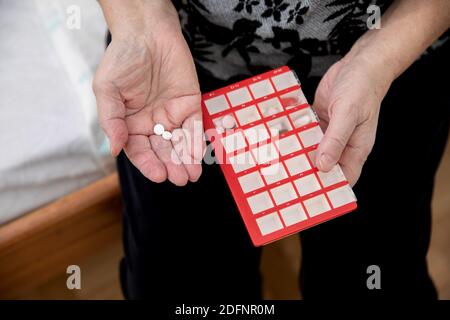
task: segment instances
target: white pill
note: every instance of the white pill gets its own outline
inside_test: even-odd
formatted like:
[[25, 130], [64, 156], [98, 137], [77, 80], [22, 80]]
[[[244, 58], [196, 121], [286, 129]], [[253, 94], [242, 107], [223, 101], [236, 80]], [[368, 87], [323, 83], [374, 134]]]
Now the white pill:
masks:
[[162, 134], [163, 139], [167, 140], [171, 140], [172, 136], [172, 133], [168, 131], [164, 131]]
[[156, 135], [162, 135], [165, 131], [165, 129], [163, 125], [158, 123], [154, 126], [153, 130]]
[[229, 115], [227, 115], [222, 118], [222, 123], [223, 127], [227, 129], [231, 129], [235, 127], [236, 125], [235, 119], [231, 116]]

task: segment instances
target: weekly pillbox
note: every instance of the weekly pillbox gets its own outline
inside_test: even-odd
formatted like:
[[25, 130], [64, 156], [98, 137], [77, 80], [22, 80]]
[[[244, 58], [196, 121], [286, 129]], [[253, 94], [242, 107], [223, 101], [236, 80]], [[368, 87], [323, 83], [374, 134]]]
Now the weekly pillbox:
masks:
[[323, 134], [319, 126], [317, 117], [303, 94], [301, 85], [295, 73], [285, 66], [202, 95], [202, 107], [205, 133], [211, 144], [250, 236], [255, 246], [261, 246], [352, 211], [357, 207], [355, 195], [338, 164], [328, 173], [318, 171], [314, 164], [315, 152]]

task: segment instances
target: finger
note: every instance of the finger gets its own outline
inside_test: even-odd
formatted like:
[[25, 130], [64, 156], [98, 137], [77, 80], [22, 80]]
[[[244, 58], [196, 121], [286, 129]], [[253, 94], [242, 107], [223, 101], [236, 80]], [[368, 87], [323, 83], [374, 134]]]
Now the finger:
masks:
[[366, 159], [361, 150], [358, 148], [349, 145], [343, 150], [342, 157], [340, 163], [341, 168], [346, 178], [352, 187], [356, 183], [359, 178], [364, 164]]
[[205, 148], [205, 142], [203, 138], [203, 127], [200, 112], [191, 117], [188, 117], [183, 123], [182, 129], [175, 129], [173, 132], [172, 142], [174, 149], [177, 153], [179, 158], [183, 163], [189, 176], [189, 181], [194, 182], [198, 180], [202, 172], [201, 161], [202, 160]]
[[188, 145], [190, 152], [191, 157], [198, 162], [202, 161], [206, 148], [206, 142], [204, 136], [204, 130], [203, 125], [202, 116], [201, 112], [198, 112], [193, 115], [189, 117], [184, 121], [182, 126], [186, 135]]
[[171, 141], [164, 140], [161, 136], [152, 135], [148, 138], [153, 149], [161, 162], [165, 165], [167, 172], [167, 177], [169, 181], [178, 186], [183, 186], [187, 184], [189, 176], [184, 166], [181, 161], [176, 154], [175, 150], [173, 149]]
[[325, 132], [326, 132], [327, 129], [329, 124], [328, 120], [324, 119], [319, 117], [319, 125], [322, 131]]
[[319, 119], [328, 121], [329, 122], [330, 118], [328, 117], [330, 116], [328, 110], [329, 105], [328, 104], [329, 99], [328, 98], [329, 94], [328, 92], [329, 90], [327, 85], [323, 78], [317, 90], [316, 90], [312, 107], [316, 113], [319, 118]]
[[189, 181], [193, 182], [197, 181], [201, 174], [201, 166], [199, 162], [196, 163], [194, 159], [191, 156], [188, 148], [188, 144], [186, 140], [185, 129], [179, 128], [181, 129], [175, 129], [173, 132], [172, 142], [173, 148], [177, 155], [180, 160], [184, 166], [188, 175]]
[[97, 104], [99, 122], [107, 137], [110, 143], [111, 153], [113, 156], [117, 156], [126, 144], [128, 137], [128, 132], [125, 120], [125, 108], [119, 92], [111, 85], [107, 85], [94, 83], [94, 88]]
[[315, 104], [312, 108], [316, 115], [317, 116], [319, 125], [322, 131], [325, 133], [329, 123], [329, 119], [328, 115], [324, 115], [323, 112], [319, 112], [320, 108], [318, 108]]
[[316, 166], [322, 171], [327, 172], [332, 169], [334, 165], [338, 162], [344, 149], [356, 126], [356, 119], [350, 107], [343, 107], [336, 105], [332, 110], [329, 123], [326, 131], [318, 148], [316, 160]]
[[141, 135], [130, 135], [126, 145], [124, 149], [127, 156], [136, 168], [138, 168], [142, 174], [150, 180], [157, 183], [165, 181], [167, 178], [167, 173], [165, 165], [163, 164], [152, 149], [150, 142], [147, 136]]
[[325, 121], [328, 123], [330, 120], [328, 112], [328, 108], [320, 103], [320, 101], [315, 101], [313, 106], [312, 107], [318, 117], [321, 121]]
[[356, 183], [360, 176], [363, 167], [372, 149], [375, 139], [376, 125], [365, 124], [367, 125], [357, 127], [342, 154], [340, 161], [339, 161], [342, 169], [347, 179], [352, 186]]

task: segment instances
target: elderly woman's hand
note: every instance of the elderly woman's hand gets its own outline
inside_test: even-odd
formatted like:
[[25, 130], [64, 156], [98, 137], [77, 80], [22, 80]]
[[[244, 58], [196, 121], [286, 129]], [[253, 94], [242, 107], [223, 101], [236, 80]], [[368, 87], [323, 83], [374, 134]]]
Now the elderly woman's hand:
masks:
[[325, 133], [316, 153], [316, 164], [320, 171], [329, 171], [336, 163], [340, 164], [344, 173], [351, 184], [355, 184], [359, 177], [363, 166], [374, 144], [380, 105], [392, 81], [392, 77], [377, 68], [372, 62], [359, 57], [348, 55], [336, 63], [330, 68], [322, 79], [317, 89], [313, 106], [321, 121], [321, 125]]
[[360, 175], [362, 167], [374, 144], [380, 105], [393, 80], [407, 69], [420, 55], [423, 51], [435, 41], [437, 37], [450, 27], [450, 0], [432, 0], [425, 2], [421, 0], [396, 0], [381, 18], [381, 29], [368, 31], [356, 42], [350, 51], [345, 57], [330, 68], [323, 78], [316, 92], [314, 107], [322, 121], [322, 126], [326, 131], [318, 149], [316, 163], [320, 170], [329, 171], [335, 163], [340, 163], [345, 174], [351, 184], [355, 184]]
[[[201, 96], [193, 59], [181, 31], [177, 13], [170, 1], [162, 0], [154, 0], [149, 2], [112, 0], [100, 1], [112, 34], [112, 41], [105, 53], [94, 80], [94, 90], [97, 101], [100, 123], [110, 141], [111, 151], [114, 157], [123, 149], [131, 162], [149, 179], [155, 182], [162, 182], [166, 179], [179, 186], [185, 185], [189, 181], [196, 181], [201, 173], [201, 163], [204, 144], [200, 103]], [[185, 140], [168, 141], [153, 132], [155, 124], [162, 124], [168, 132], [178, 133], [177, 137]]]

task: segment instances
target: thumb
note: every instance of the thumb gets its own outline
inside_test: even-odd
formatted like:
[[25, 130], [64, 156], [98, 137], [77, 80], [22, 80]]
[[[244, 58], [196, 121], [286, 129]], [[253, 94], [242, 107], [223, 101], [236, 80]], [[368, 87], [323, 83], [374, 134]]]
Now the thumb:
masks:
[[317, 150], [316, 165], [320, 171], [328, 172], [337, 164], [348, 142], [356, 127], [356, 118], [351, 108], [344, 105], [339, 105], [337, 104], [330, 108], [331, 112], [329, 124]]
[[125, 106], [123, 102], [119, 90], [112, 85], [107, 85], [100, 83], [94, 81], [93, 89], [96, 97], [99, 120], [101, 126], [110, 142], [111, 154], [116, 157], [124, 147], [128, 138], [128, 131], [125, 120]]

